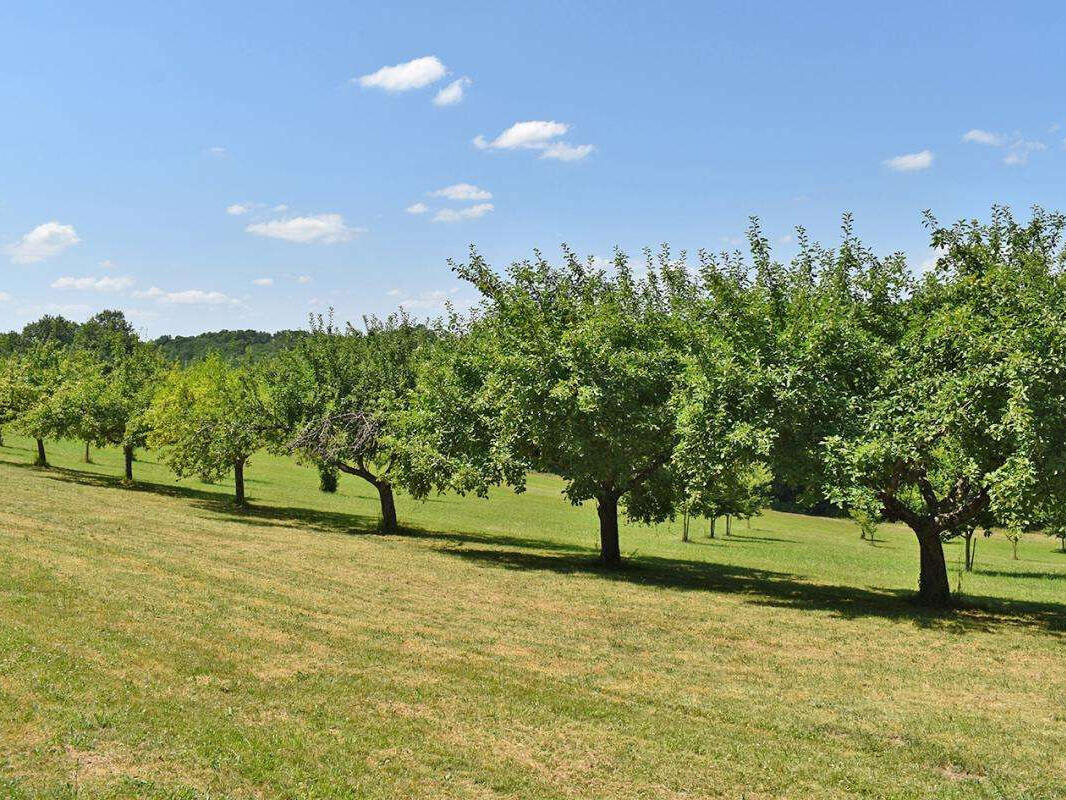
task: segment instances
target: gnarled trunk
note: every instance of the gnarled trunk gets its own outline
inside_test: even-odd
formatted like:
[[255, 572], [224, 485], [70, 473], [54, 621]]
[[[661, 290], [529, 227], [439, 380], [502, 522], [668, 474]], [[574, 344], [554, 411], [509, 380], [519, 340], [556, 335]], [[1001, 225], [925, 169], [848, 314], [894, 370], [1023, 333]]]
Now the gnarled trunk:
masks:
[[597, 499], [597, 509], [600, 525], [600, 556], [602, 564], [612, 567], [619, 566], [621, 562], [618, 521], [618, 495], [613, 492], [604, 492]]
[[132, 446], [126, 445], [123, 448], [125, 473], [124, 471], [125, 481], [132, 482], [133, 479], [132, 466], [134, 458], [134, 450]]
[[244, 459], [239, 459], [234, 464], [235, 500], [237, 507], [243, 507], [247, 505], [245, 494], [244, 471]]
[[919, 591], [918, 597], [921, 605], [929, 607], [944, 607], [950, 603], [950, 586], [942, 542], [937, 531], [930, 529], [915, 532], [919, 542], [920, 558]]
[[37, 452], [37, 456], [34, 465], [43, 467], [48, 466], [43, 438], [36, 438]]
[[395, 532], [398, 528], [398, 523], [393, 491], [391, 485], [388, 481], [377, 481], [374, 484], [378, 491], [382, 518], [382, 524], [381, 528], [383, 532], [390, 533]]

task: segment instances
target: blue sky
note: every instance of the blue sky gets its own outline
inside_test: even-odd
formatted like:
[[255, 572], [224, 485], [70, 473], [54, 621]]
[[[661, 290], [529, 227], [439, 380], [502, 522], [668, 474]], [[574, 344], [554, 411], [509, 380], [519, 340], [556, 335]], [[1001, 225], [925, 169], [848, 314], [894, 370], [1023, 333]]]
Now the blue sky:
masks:
[[633, 253], [665, 241], [677, 248], [732, 248], [755, 213], [786, 258], [793, 252], [786, 238], [798, 223], [826, 244], [834, 243], [842, 211], [852, 211], [861, 236], [880, 252], [905, 251], [916, 269], [929, 257], [919, 213], [929, 207], [943, 219], [984, 216], [993, 202], [1066, 209], [1065, 10], [1060, 3], [766, 3], [232, 3], [25, 3], [4, 3], [0, 15], [0, 329], [15, 328], [45, 312], [80, 318], [103, 307], [123, 308], [149, 336], [217, 329], [301, 327], [308, 313], [334, 306], [342, 319], [388, 311], [403, 302], [416, 314], [438, 314], [443, 297], [462, 304], [472, 297], [445, 265], [475, 243], [499, 267], [538, 248], [554, 255], [563, 241], [584, 253], [608, 256], [615, 244]]

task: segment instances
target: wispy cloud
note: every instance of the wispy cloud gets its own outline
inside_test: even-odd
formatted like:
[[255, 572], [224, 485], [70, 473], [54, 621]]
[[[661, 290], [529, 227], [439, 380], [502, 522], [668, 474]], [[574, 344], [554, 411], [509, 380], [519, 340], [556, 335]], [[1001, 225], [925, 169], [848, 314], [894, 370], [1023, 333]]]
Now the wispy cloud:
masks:
[[118, 277], [104, 276], [99, 278], [90, 276], [82, 277], [75, 277], [65, 276], [57, 279], [51, 284], [51, 288], [60, 289], [88, 290], [102, 292], [113, 292], [122, 291], [129, 288], [135, 283], [131, 277]]
[[405, 209], [406, 213], [414, 215], [420, 215], [425, 213], [430, 209], [424, 202], [418, 202], [409, 206]]
[[228, 149], [222, 146], [214, 146], [207, 148], [206, 153], [211, 156], [217, 158], [225, 158], [228, 154]]
[[251, 280], [254, 285], [264, 287], [269, 287], [273, 285], [274, 281], [272, 278], [266, 277]]
[[[422, 292], [415, 296], [405, 298], [397, 303], [403, 308], [409, 310], [437, 311], [445, 309], [450, 304], [457, 307], [465, 307], [470, 305], [469, 301], [459, 299], [457, 296], [460, 290], [458, 286], [447, 290], [436, 290]], [[393, 297], [401, 294], [398, 290], [392, 290], [388, 294]]]
[[1004, 164], [1011, 166], [1019, 166], [1028, 163], [1031, 154], [1048, 149], [1047, 145], [1040, 141], [1025, 139], [1019, 132], [1009, 135], [977, 129], [972, 129], [963, 135], [963, 141], [998, 148], [1007, 148], [1002, 160]]
[[934, 156], [932, 152], [928, 150], [923, 150], [919, 152], [900, 155], [887, 159], [883, 162], [886, 167], [898, 171], [907, 172], [924, 170], [928, 168], [933, 164]]
[[301, 275], [296, 278], [297, 283], [302, 285], [311, 284], [312, 280], [311, 276], [307, 275]]
[[179, 291], [166, 291], [158, 287], [152, 287], [147, 290], [133, 292], [134, 298], [153, 300], [162, 304], [197, 305], [217, 306], [222, 305], [240, 305], [240, 301], [230, 297], [220, 292], [197, 289], [191, 289]]
[[1008, 141], [1006, 135], [979, 129], [971, 129], [964, 134], [962, 138], [964, 142], [973, 143], [989, 146], [993, 146], [997, 147], [1002, 146]]
[[59, 254], [81, 241], [73, 226], [51, 221], [39, 225], [21, 237], [19, 241], [4, 248], [5, 253], [9, 255], [12, 262], [22, 264], [35, 263]]
[[483, 150], [510, 150], [525, 149], [541, 151], [541, 158], [574, 161], [585, 158], [595, 149], [593, 145], [573, 145], [559, 139], [570, 131], [569, 124], [554, 121], [534, 121], [517, 122], [490, 141], [480, 134], [473, 139], [474, 146]]
[[351, 227], [345, 224], [342, 215], [334, 213], [275, 220], [250, 224], [244, 229], [249, 233], [259, 236], [299, 243], [316, 243], [331, 244], [347, 242], [366, 232], [365, 228]]
[[1032, 153], [1042, 151], [1047, 149], [1045, 144], [1039, 141], [1031, 141], [1019, 139], [1009, 145], [1008, 150], [1004, 158], [1002, 163], [1013, 166], [1023, 165], [1028, 163], [1029, 158]]
[[376, 88], [392, 93], [403, 92], [428, 86], [442, 79], [447, 73], [446, 66], [435, 56], [425, 56], [408, 62], [382, 67], [376, 71], [353, 80], [365, 88]]
[[493, 198], [492, 193], [478, 186], [467, 183], [458, 183], [427, 193], [432, 197], [440, 197], [455, 201], [467, 201], [488, 200]]
[[470, 78], [464, 76], [450, 83], [439, 91], [434, 98], [433, 103], [438, 106], [450, 106], [460, 103], [464, 98], [465, 89], [473, 83]]
[[11, 300], [11, 296], [8, 293], [0, 291], [0, 302], [8, 302]]
[[474, 219], [482, 217], [494, 210], [494, 205], [490, 203], [483, 203], [457, 210], [449, 209], [441, 209], [433, 218], [433, 222], [440, 222], [451, 223], [469, 219]]

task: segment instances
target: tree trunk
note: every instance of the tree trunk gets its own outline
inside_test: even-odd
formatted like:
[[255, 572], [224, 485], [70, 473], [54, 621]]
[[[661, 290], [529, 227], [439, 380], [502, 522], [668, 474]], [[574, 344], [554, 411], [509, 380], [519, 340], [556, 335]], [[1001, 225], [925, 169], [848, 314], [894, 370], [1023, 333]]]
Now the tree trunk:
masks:
[[44, 467], [48, 466], [43, 439], [41, 438], [36, 438], [37, 450], [37, 457], [34, 465]]
[[731, 516], [727, 514], [725, 517], [726, 526], [725, 529], [725, 535], [730, 538], [731, 534]]
[[247, 504], [245, 495], [244, 472], [244, 459], [235, 461], [234, 466], [235, 496], [235, 502], [238, 507], [245, 507]]
[[971, 550], [971, 545], [973, 534], [972, 532], [964, 535], [965, 553], [964, 555], [965, 571], [969, 572], [972, 571]]
[[1066, 537], [1060, 537], [1061, 547], [1061, 552], [1066, 553]]
[[717, 517], [713, 516], [710, 518], [709, 531], [709, 538], [713, 539], [716, 538], [715, 533], [716, 525], [716, 521]]
[[1018, 560], [1017, 549], [1020, 537], [1014, 537], [1011, 539], [1012, 545], [1012, 560]]
[[942, 543], [937, 532], [927, 530], [917, 534], [920, 551], [919, 598], [920, 605], [930, 607], [944, 607], [950, 603], [950, 585]]
[[621, 563], [618, 522], [618, 496], [613, 493], [603, 493], [597, 499], [597, 509], [600, 525], [600, 535], [601, 561], [605, 566], [616, 567]]
[[88, 464], [92, 463], [90, 449], [90, 442], [86, 440], [84, 450], [84, 457], [83, 459], [84, 463]]
[[132, 466], [134, 458], [134, 447], [127, 445], [123, 447], [125, 471], [125, 480], [132, 483], [133, 477]]
[[686, 511], [683, 518], [682, 541], [687, 543], [689, 540], [689, 515], [687, 511]]
[[389, 533], [395, 532], [398, 528], [397, 513], [391, 484], [387, 481], [379, 481], [374, 484], [378, 491], [380, 502], [382, 521], [381, 528], [382, 532]]
[[0, 429], [0, 447], [4, 447], [3, 432], [2, 428], [0, 428]]

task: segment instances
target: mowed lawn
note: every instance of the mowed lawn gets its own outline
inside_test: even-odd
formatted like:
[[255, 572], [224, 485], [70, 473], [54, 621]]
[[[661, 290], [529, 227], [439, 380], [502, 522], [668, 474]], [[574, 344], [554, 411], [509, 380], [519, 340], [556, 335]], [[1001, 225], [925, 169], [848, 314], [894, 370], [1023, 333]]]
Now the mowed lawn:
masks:
[[[554, 477], [532, 476], [525, 495], [497, 491], [490, 500], [438, 498], [423, 504], [399, 497], [403, 535], [377, 535], [373, 489], [343, 475], [337, 496], [320, 494], [315, 471], [269, 456], [256, 456], [248, 470], [251, 513], [233, 513], [228, 485], [178, 484], [148, 453], [135, 465], [138, 487], [121, 488], [118, 451], [94, 452], [95, 465], [81, 464], [79, 445], [48, 443], [52, 470], [30, 468], [30, 441], [9, 434], [0, 461], [0, 797], [21, 798], [1060, 798], [1066, 796], [1066, 559], [1053, 540], [1032, 534], [1021, 542], [1016, 562], [1002, 536], [978, 542], [977, 572], [961, 576], [967, 610], [941, 616], [920, 613], [906, 601], [916, 579], [917, 551], [909, 531], [886, 525], [873, 547], [846, 521], [768, 512], [727, 539], [708, 540], [702, 521], [689, 544], [680, 543], [680, 523], [623, 529], [626, 570], [605, 573], [595, 565], [596, 511], [568, 506]], [[947, 552], [955, 589], [961, 546], [952, 543]]]

